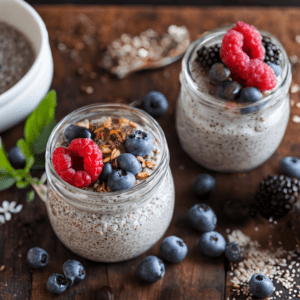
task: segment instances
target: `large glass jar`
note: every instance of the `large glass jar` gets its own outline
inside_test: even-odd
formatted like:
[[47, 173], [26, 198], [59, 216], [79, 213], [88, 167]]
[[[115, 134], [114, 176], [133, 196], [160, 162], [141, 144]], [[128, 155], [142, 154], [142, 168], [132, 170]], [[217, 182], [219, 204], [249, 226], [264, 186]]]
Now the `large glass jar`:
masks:
[[[47, 211], [53, 230], [64, 245], [77, 254], [88, 259], [101, 262], [116, 262], [130, 259], [139, 255], [146, 251], [151, 247], [163, 236], [169, 225], [173, 215], [175, 196], [173, 179], [169, 165], [169, 151], [163, 131], [156, 121], [143, 111], [118, 104], [99, 104], [84, 107], [73, 112], [60, 121], [53, 131], [48, 141], [46, 153], [46, 169], [48, 181], [47, 204]], [[142, 129], [151, 133], [156, 140], [161, 157], [158, 159], [156, 167], [152, 174], [145, 180], [127, 190], [115, 192], [101, 193], [79, 189], [68, 184], [61, 179], [54, 170], [51, 160], [52, 154], [62, 136], [64, 128], [70, 124], [74, 124], [85, 119], [94, 120], [104, 116], [115, 118], [126, 118], [138, 124]]]
[[289, 90], [291, 83], [291, 67], [285, 50], [279, 41], [268, 32], [260, 31], [261, 35], [269, 37], [280, 47], [282, 54], [281, 71], [276, 88], [257, 102], [253, 104], [240, 104], [219, 99], [212, 95], [201, 86], [206, 83], [194, 67], [197, 50], [204, 46], [210, 46], [221, 43], [223, 36], [232, 27], [224, 27], [206, 33], [192, 44], [191, 44], [182, 61], [182, 70], [180, 75], [181, 87], [177, 105], [176, 118], [176, 126], [181, 145], [185, 152], [194, 160], [201, 165], [211, 170], [229, 172], [250, 170], [262, 164], [275, 152], [283, 137], [286, 129], [290, 113], [289, 98]]

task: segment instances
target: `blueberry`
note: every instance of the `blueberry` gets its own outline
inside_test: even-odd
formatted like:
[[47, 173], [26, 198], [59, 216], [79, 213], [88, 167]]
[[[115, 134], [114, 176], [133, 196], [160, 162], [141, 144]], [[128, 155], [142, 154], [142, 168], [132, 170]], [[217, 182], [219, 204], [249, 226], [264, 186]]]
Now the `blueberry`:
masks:
[[250, 216], [251, 208], [249, 203], [245, 201], [238, 199], [231, 199], [226, 201], [223, 210], [225, 216], [231, 221], [236, 224], [241, 224], [245, 222], [248, 218]]
[[258, 111], [268, 103], [266, 102], [262, 103], [262, 104], [249, 107], [241, 108], [241, 114], [249, 114], [254, 113]]
[[228, 244], [227, 245], [225, 251], [225, 255], [228, 260], [232, 262], [239, 262], [243, 260], [243, 254], [241, 248], [237, 243], [233, 242]]
[[200, 231], [205, 232], [211, 231], [215, 229], [217, 224], [217, 218], [215, 213], [208, 205], [204, 204], [197, 204], [190, 208], [188, 213], [188, 217], [193, 226]]
[[225, 80], [229, 78], [230, 74], [231, 73], [229, 68], [222, 63], [215, 63], [211, 68], [209, 72], [209, 79], [213, 82], [218, 83]]
[[75, 260], [67, 260], [63, 265], [63, 272], [66, 278], [68, 279], [69, 283], [69, 287], [71, 287], [76, 284], [82, 281], [86, 276], [86, 272], [84, 268], [80, 262]]
[[261, 298], [267, 297], [271, 295], [274, 289], [274, 286], [272, 282], [269, 277], [266, 276], [261, 274], [253, 274], [249, 282], [249, 287], [250, 291], [254, 296], [259, 297], [263, 297]]
[[150, 133], [141, 131], [142, 130], [136, 130], [135, 132], [127, 136], [124, 145], [127, 152], [131, 153], [136, 156], [140, 156], [144, 157], [150, 153], [153, 147], [154, 141], [152, 136]]
[[272, 68], [277, 78], [280, 74], [282, 69], [280, 65], [275, 64], [271, 62], [266, 63]]
[[201, 174], [197, 176], [192, 186], [193, 190], [197, 196], [199, 196], [203, 198], [208, 198], [216, 189], [216, 181], [211, 175], [207, 174]]
[[285, 175], [289, 177], [296, 178], [300, 179], [300, 159], [293, 157], [286, 157], [282, 159], [280, 165], [280, 172]]
[[248, 87], [243, 89], [242, 88], [241, 94], [239, 100], [239, 102], [246, 103], [252, 103], [257, 101], [261, 99], [262, 97], [262, 93], [257, 88], [253, 87]]
[[24, 156], [20, 150], [16, 145], [15, 147], [11, 148], [8, 154], [8, 157], [9, 161], [13, 167], [13, 168], [18, 169], [24, 169], [26, 165], [25, 157]]
[[29, 250], [27, 256], [27, 260], [31, 268], [41, 268], [47, 266], [47, 265], [49, 261], [49, 254], [43, 249], [38, 247], [34, 247]]
[[216, 96], [222, 99], [233, 101], [238, 99], [240, 94], [241, 88], [240, 84], [237, 82], [235, 81], [225, 80], [221, 82], [218, 85], [216, 92]]
[[119, 191], [128, 189], [134, 186], [136, 179], [134, 175], [134, 174], [131, 173], [124, 170], [115, 170], [109, 175], [108, 180], [108, 185], [112, 192], [113, 191]]
[[201, 253], [208, 257], [218, 257], [222, 255], [225, 251], [226, 246], [226, 242], [223, 236], [219, 233], [215, 231], [211, 231], [209, 232], [205, 232], [201, 237], [198, 243], [198, 248]]
[[86, 138], [91, 139], [92, 137], [92, 133], [86, 128], [79, 126], [71, 124], [64, 130], [64, 137], [67, 143], [70, 144], [72, 141], [73, 140], [77, 138]]
[[186, 245], [183, 240], [175, 236], [170, 236], [165, 238], [161, 244], [160, 249], [161, 254], [163, 258], [169, 262], [173, 263], [177, 263], [181, 261], [186, 257], [188, 250], [187, 246]]
[[55, 273], [49, 277], [47, 283], [47, 289], [51, 292], [57, 294], [59, 294], [65, 291], [66, 291], [67, 288], [69, 284], [69, 282], [66, 277], [60, 274]]
[[117, 161], [118, 168], [129, 172], [134, 174], [135, 175], [142, 171], [142, 167], [141, 163], [133, 154], [129, 153], [125, 153], [118, 156]]
[[157, 117], [163, 116], [166, 112], [168, 108], [168, 102], [165, 96], [162, 93], [155, 91], [154, 91], [147, 93], [142, 102], [142, 106], [144, 110], [152, 116]]
[[103, 181], [107, 181], [110, 174], [112, 173], [113, 169], [111, 164], [110, 163], [106, 163], [105, 165], [104, 163], [103, 169], [99, 177], [99, 179]]
[[143, 260], [138, 267], [137, 271], [138, 277], [144, 281], [151, 283], [153, 283], [159, 280], [164, 276], [165, 272], [165, 268], [164, 263], [160, 259], [155, 256], [149, 256], [143, 259]]

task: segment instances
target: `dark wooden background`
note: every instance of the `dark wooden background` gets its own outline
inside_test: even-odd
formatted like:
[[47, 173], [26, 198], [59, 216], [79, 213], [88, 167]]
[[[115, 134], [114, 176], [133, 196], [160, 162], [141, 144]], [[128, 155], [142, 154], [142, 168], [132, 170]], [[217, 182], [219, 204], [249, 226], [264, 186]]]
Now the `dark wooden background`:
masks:
[[[225, 229], [242, 228], [248, 235], [255, 235], [259, 239], [261, 233], [268, 230], [268, 222], [260, 219], [246, 222], [244, 226], [237, 226], [231, 223], [223, 216], [223, 203], [234, 196], [251, 202], [258, 183], [265, 175], [277, 173], [280, 159], [288, 155], [300, 157], [300, 139], [299, 134], [300, 124], [295, 124], [290, 120], [286, 134], [277, 152], [263, 165], [251, 172], [239, 174], [229, 174], [210, 172], [199, 166], [186, 156], [180, 147], [174, 125], [175, 106], [179, 88], [179, 77], [180, 65], [179, 61], [163, 69], [135, 74], [120, 81], [110, 76], [98, 68], [101, 51], [110, 42], [125, 32], [135, 35], [151, 27], [161, 32], [166, 30], [169, 24], [186, 25], [193, 40], [199, 37], [204, 31], [240, 20], [253, 24], [274, 34], [282, 41], [289, 55], [300, 55], [299, 45], [295, 41], [295, 36], [300, 33], [300, 9], [250, 8], [201, 8], [136, 7], [64, 6], [35, 6], [48, 27], [55, 66], [54, 78], [52, 86], [57, 91], [58, 99], [56, 118], [59, 120], [75, 109], [89, 104], [103, 102], [118, 102], [129, 103], [135, 100], [140, 100], [148, 91], [157, 90], [162, 92], [167, 96], [170, 106], [166, 116], [158, 120], [165, 132], [171, 155], [171, 165], [176, 187], [176, 204], [173, 220], [165, 236], [176, 235], [184, 239], [188, 246], [189, 252], [185, 260], [176, 265], [166, 264], [166, 274], [163, 279], [152, 285], [141, 283], [136, 276], [136, 268], [144, 257], [151, 254], [159, 256], [159, 243], [143, 255], [130, 261], [114, 264], [104, 264], [91, 262], [77, 256], [64, 247], [54, 234], [49, 223], [44, 203], [37, 198], [31, 203], [26, 203], [25, 192], [14, 187], [0, 193], [0, 204], [3, 200], [16, 201], [24, 204], [23, 211], [6, 224], [0, 226], [0, 266], [5, 264], [5, 270], [0, 273], [0, 299], [22, 299], [26, 300], [67, 299], [162, 300], [166, 299], [179, 300], [186, 299], [223, 300], [230, 296], [230, 281], [226, 291], [226, 264], [223, 258], [213, 260], [205, 258], [196, 251], [200, 233], [191, 228], [186, 219], [187, 210], [200, 200], [190, 191], [193, 180], [199, 173], [208, 172], [216, 177], [217, 183], [217, 194], [207, 202], [215, 209], [219, 220], [217, 230], [226, 236]], [[46, 290], [46, 281], [53, 272], [61, 272], [63, 263], [69, 259], [81, 260], [87, 271], [87, 278], [77, 286], [56, 297]], [[89, 23], [97, 28], [93, 34], [94, 44], [78, 52], [73, 59], [70, 50], [58, 51], [59, 42], [64, 42], [71, 50], [79, 39], [77, 25], [78, 15], [89, 17]], [[29, 249], [35, 246], [42, 247], [50, 253], [50, 264], [44, 269], [31, 271], [26, 262], [26, 255]], [[7, 151], [23, 135], [23, 123], [2, 134], [3, 141]], [[274, 237], [292, 246], [293, 240], [290, 234], [278, 231]], [[94, 93], [89, 95], [80, 91], [81, 85], [91, 85], [94, 89]], [[293, 69], [293, 82], [300, 83], [298, 63]], [[84, 67], [87, 75], [80, 76], [76, 73], [79, 67]], [[92, 80], [88, 75], [93, 70], [98, 76]], [[299, 109], [294, 106], [291, 113], [300, 115]], [[291, 96], [296, 102], [300, 100], [297, 93]], [[261, 230], [255, 233], [254, 226], [259, 226]], [[115, 298], [108, 298], [110, 289]]]
[[117, 5], [176, 5], [174, 6], [180, 5], [211, 6], [300, 6], [300, 0], [27, 0], [28, 3], [33, 4], [83, 4], [81, 5], [91, 4], [100, 5], [98, 4]]

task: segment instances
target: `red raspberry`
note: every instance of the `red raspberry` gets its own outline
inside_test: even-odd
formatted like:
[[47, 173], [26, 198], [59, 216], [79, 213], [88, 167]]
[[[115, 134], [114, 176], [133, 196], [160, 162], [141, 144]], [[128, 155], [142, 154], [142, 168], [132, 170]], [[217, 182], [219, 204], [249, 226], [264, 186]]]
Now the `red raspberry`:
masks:
[[264, 48], [262, 44], [262, 39], [260, 34], [258, 30], [252, 25], [247, 24], [241, 21], [240, 20], [232, 30], [239, 32], [243, 35], [244, 39], [243, 50], [250, 58], [251, 59], [258, 59], [262, 61], [264, 60], [265, 56], [265, 52]]
[[276, 85], [276, 77], [271, 67], [264, 63], [265, 51], [262, 45], [260, 33], [256, 30], [254, 26], [246, 24], [243, 22], [237, 22], [236, 26], [226, 33], [222, 41], [221, 54], [221, 58], [226, 65], [230, 68], [232, 75], [236, 81], [243, 85], [256, 87], [261, 91], [272, 90]]
[[272, 68], [267, 64], [257, 59], [254, 59], [250, 61], [247, 72], [246, 86], [252, 87], [251, 86], [257, 87], [260, 91], [264, 91], [271, 90], [275, 88], [277, 83], [276, 78], [276, 76]]
[[225, 34], [225, 35], [222, 41], [221, 53], [221, 58], [225, 64], [229, 67], [233, 75], [239, 75], [239, 77], [243, 78], [242, 74], [245, 74], [248, 65], [250, 61], [249, 57], [242, 49], [244, 41], [244, 38], [242, 34], [232, 29]]
[[52, 162], [55, 170], [60, 177], [67, 182], [72, 185], [79, 188], [87, 187], [98, 178], [103, 169], [102, 153], [99, 148], [92, 140], [88, 139], [74, 139], [69, 145], [68, 149], [63, 147], [56, 148], [53, 153]]

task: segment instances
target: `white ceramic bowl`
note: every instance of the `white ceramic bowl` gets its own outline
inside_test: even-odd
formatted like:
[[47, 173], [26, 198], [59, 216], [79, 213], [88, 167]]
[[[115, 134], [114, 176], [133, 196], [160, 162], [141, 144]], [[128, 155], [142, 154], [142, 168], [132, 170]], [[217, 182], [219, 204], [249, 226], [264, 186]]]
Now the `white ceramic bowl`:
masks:
[[36, 55], [35, 61], [23, 78], [7, 91], [0, 95], [0, 133], [12, 127], [23, 120], [33, 111], [49, 90], [53, 76], [53, 61], [49, 41], [47, 29], [43, 21], [37, 12], [29, 4], [22, 0], [0, 0], [0, 21], [3, 21], [13, 26], [23, 33], [31, 42]]

